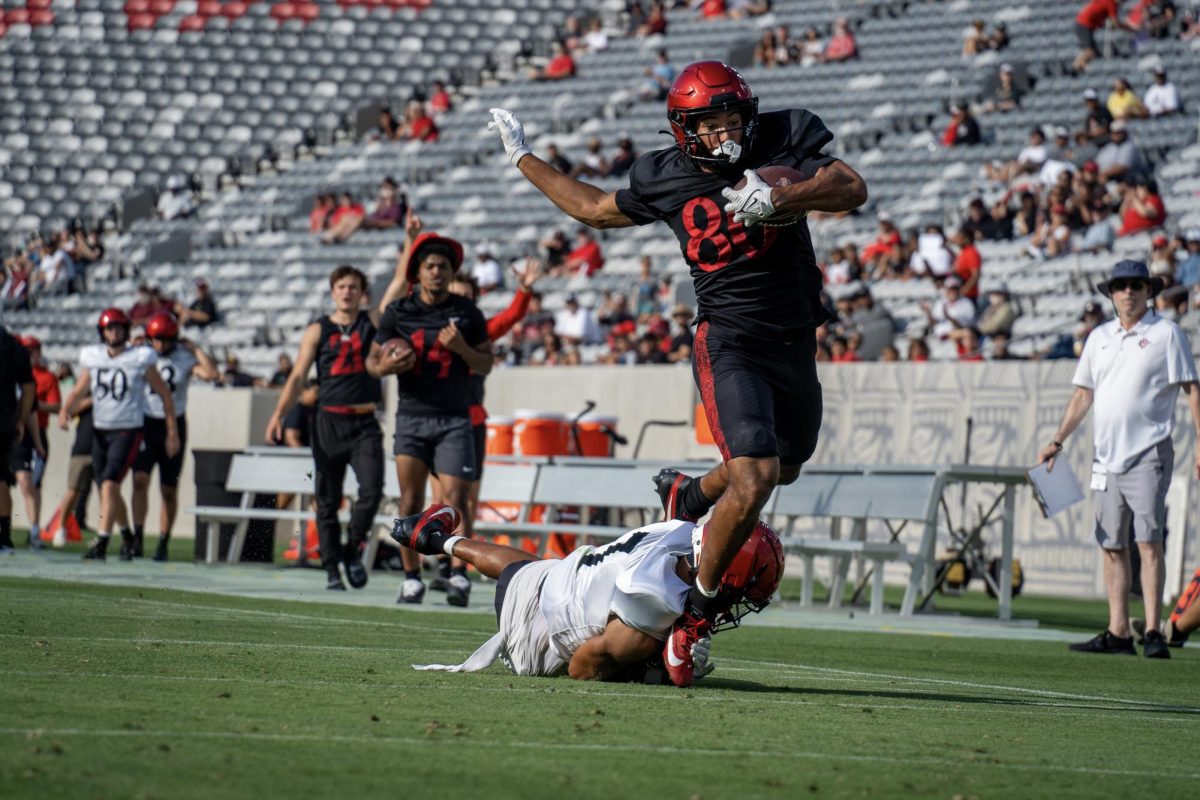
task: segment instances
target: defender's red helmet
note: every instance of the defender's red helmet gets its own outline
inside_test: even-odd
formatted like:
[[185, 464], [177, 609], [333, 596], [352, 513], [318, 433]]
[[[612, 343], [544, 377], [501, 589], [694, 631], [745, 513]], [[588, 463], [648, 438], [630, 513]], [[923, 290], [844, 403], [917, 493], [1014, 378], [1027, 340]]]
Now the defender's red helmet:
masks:
[[145, 327], [145, 331], [147, 339], [161, 339], [172, 340], [178, 338], [178, 324], [173, 314], [166, 311], [159, 311], [148, 322]]
[[42, 345], [39, 339], [31, 335], [26, 335], [19, 338], [20, 343], [28, 350], [40, 350]]
[[97, 329], [102, 343], [107, 343], [104, 337], [104, 332], [105, 328], [118, 325], [124, 327], [127, 340], [131, 324], [130, 319], [122, 309], [111, 307], [102, 311], [97, 322]]
[[[758, 101], [740, 74], [734, 69], [719, 61], [704, 61], [694, 63], [684, 68], [675, 79], [669, 91], [667, 100], [668, 116], [674, 137], [679, 147], [685, 154], [698, 161], [721, 166], [732, 166], [750, 148], [758, 119]], [[742, 140], [740, 148], [721, 149], [716, 152], [706, 151], [694, 129], [696, 120], [703, 116], [728, 111], [736, 111], [742, 114]]]
[[[715, 620], [714, 631], [736, 626], [746, 614], [760, 611], [768, 605], [780, 583], [784, 572], [785, 557], [779, 537], [771, 527], [759, 520], [746, 541], [738, 551], [723, 576], [718, 591], [722, 611]], [[693, 533], [693, 545], [697, 563], [704, 533], [700, 527]]]

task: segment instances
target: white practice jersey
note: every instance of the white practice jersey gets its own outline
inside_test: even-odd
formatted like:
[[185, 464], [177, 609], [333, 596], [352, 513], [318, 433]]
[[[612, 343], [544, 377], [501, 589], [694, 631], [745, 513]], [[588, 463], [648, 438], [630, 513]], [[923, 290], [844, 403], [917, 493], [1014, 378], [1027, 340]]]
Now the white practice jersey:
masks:
[[579, 547], [548, 572], [541, 593], [541, 609], [548, 628], [551, 646], [566, 662], [584, 642], [603, 631], [612, 614], [628, 625], [660, 640], [665, 639], [670, 627], [682, 613], [690, 586], [677, 576], [676, 567], [679, 557], [691, 554], [693, 524], [679, 520], [650, 525], [630, 532], [603, 547]]
[[93, 425], [98, 430], [134, 429], [143, 427], [146, 388], [145, 371], [156, 363], [158, 356], [150, 347], [129, 347], [116, 356], [110, 356], [105, 345], [97, 344], [81, 348], [80, 366], [89, 370], [91, 394], [93, 398]]
[[[176, 346], [168, 355], [157, 355], [157, 369], [172, 393], [176, 416], [183, 416], [186, 409], [187, 392], [193, 369], [198, 363], [196, 357], [186, 349]], [[145, 389], [145, 412], [147, 416], [162, 420], [165, 416], [161, 397], [147, 385]]]

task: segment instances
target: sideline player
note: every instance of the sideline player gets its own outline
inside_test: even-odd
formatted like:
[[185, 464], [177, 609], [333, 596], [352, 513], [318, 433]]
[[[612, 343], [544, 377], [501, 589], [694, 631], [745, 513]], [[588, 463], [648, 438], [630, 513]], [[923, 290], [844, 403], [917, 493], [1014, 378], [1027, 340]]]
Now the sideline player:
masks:
[[109, 307], [100, 314], [97, 325], [101, 343], [82, 347], [77, 381], [59, 412], [60, 427], [65, 430], [85, 391], [89, 389], [93, 400], [93, 446], [92, 455], [94, 476], [100, 485], [100, 522], [98, 536], [84, 555], [85, 559], [104, 560], [113, 525], [119, 526], [122, 539], [120, 559], [133, 559], [134, 539], [125, 505], [120, 493], [120, 484], [137, 454], [144, 426], [144, 395], [147, 384], [162, 400], [166, 425], [166, 453], [173, 457], [180, 449], [174, 404], [170, 389], [156, 368], [157, 354], [150, 347], [129, 347], [130, 320], [123, 310]]
[[158, 356], [156, 366], [173, 397], [180, 448], [173, 456], [166, 453], [166, 429], [163, 406], [157, 394], [147, 387], [145, 401], [145, 427], [141, 447], [134, 460], [132, 505], [135, 559], [143, 556], [144, 526], [148, 510], [148, 497], [152, 469], [158, 466], [161, 501], [159, 539], [153, 560], [168, 561], [168, 547], [177, 511], [177, 486], [183, 466], [187, 437], [186, 405], [188, 388], [193, 375], [207, 381], [218, 381], [222, 374], [213, 359], [201, 348], [186, 338], [180, 340], [178, 323], [172, 313], [160, 310], [146, 323], [145, 331], [147, 340]]
[[[629, 187], [612, 193], [568, 177], [530, 152], [520, 122], [505, 109], [493, 109], [490, 127], [499, 131], [508, 158], [529, 181], [569, 216], [596, 229], [666, 221], [675, 233], [695, 283], [699, 311], [692, 369], [724, 463], [698, 480], [667, 470], [654, 479], [669, 516], [696, 520], [715, 504], [686, 617], [676, 629], [681, 645], [705, 636], [711, 627], [716, 584], [749, 534], [775, 485], [793, 482], [815, 449], [822, 413], [822, 397], [815, 366], [815, 329], [827, 318], [818, 298], [822, 282], [805, 219], [787, 225], [789, 217], [813, 211], [846, 212], [864, 203], [868, 195], [863, 179], [846, 164], [821, 152], [834, 137], [817, 116], [801, 108], [758, 114], [758, 100], [736, 71], [717, 61], [690, 64], [676, 77], [667, 97], [667, 115], [676, 146], [642, 154], [631, 168]], [[812, 177], [785, 187], [771, 187], [752, 171], [768, 165], [788, 166]], [[744, 175], [747, 185], [736, 192], [730, 186]]]
[[[407, 517], [423, 508], [425, 487], [431, 471], [436, 471], [445, 502], [464, 513], [467, 509], [470, 484], [475, 477], [475, 457], [469, 406], [469, 373], [488, 374], [494, 359], [483, 315], [471, 301], [448, 291], [454, 275], [462, 263], [463, 249], [457, 241], [425, 231], [412, 242], [404, 274], [415, 291], [387, 306], [367, 360], [367, 370], [374, 376], [396, 375], [398, 390], [394, 451], [400, 493], [399, 514]], [[398, 603], [421, 603], [425, 592], [418, 555], [402, 547], [405, 575]], [[446, 602], [464, 607], [469, 601], [470, 584], [464, 564], [453, 561]], [[405, 348], [383, 347], [396, 338], [403, 338], [412, 346]], [[471, 519], [466, 520], [467, 534], [471, 534]]]
[[[459, 666], [431, 665], [417, 668], [477, 672], [500, 658], [518, 675], [556, 676], [565, 673], [578, 680], [626, 680], [646, 677], [648, 662], [657, 662], [659, 654], [670, 682], [685, 687], [712, 671], [707, 635], [690, 644], [686, 655], [677, 652], [675, 638], [667, 636], [682, 611], [692, 585], [702, 530], [687, 521], [668, 521], [633, 530], [604, 546], [581, 546], [563, 559], [539, 560], [522, 550], [454, 535], [462, 519], [449, 506], [433, 505], [422, 514], [396, 520], [392, 537], [424, 554], [446, 553], [465, 560], [497, 582], [495, 601], [499, 632]], [[736, 625], [745, 614], [765, 608], [782, 578], [785, 558], [778, 537], [771, 528], [759, 521], [718, 584], [718, 600], [713, 622], [720, 627]]]
[[23, 496], [30, 527], [28, 541], [30, 549], [43, 549], [39, 523], [41, 510], [42, 492], [41, 488], [48, 458], [49, 440], [46, 434], [50, 413], [57, 413], [62, 403], [58, 380], [42, 361], [41, 342], [34, 336], [23, 336], [18, 339], [28, 352], [34, 378], [36, 395], [35, 414], [27, 423], [24, 437], [12, 450], [10, 465]]
[[28, 353], [19, 341], [0, 324], [0, 555], [12, 555], [15, 551], [11, 535], [12, 501], [10, 487], [16, 482], [9, 467], [9, 449], [24, 437], [25, 426], [35, 407], [36, 389]]
[[52, 543], [56, 547], [61, 547], [68, 541], [71, 520], [81, 532], [87, 526], [87, 506], [93, 480], [92, 452], [94, 432], [93, 428], [92, 399], [90, 394], [78, 402], [75, 413], [76, 427], [68, 466], [67, 489], [58, 509], [57, 525]]

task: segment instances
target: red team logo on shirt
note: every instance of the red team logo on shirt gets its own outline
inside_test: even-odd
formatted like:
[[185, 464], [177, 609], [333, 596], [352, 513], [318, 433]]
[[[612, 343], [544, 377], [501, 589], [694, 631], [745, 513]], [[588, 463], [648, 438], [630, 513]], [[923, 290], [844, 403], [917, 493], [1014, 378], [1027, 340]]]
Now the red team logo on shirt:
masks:
[[[707, 273], [726, 267], [738, 254], [753, 259], [770, 249], [776, 235], [776, 228], [762, 227], [762, 242], [759, 247], [749, 241], [749, 236], [744, 226], [734, 221], [732, 214], [724, 215], [714, 200], [701, 196], [688, 201], [682, 212], [682, 222], [689, 236], [686, 248], [687, 259]], [[696, 222], [697, 210], [702, 211], [704, 216], [703, 227]], [[728, 234], [722, 230], [722, 220], [726, 223]], [[705, 242], [709, 242], [709, 247], [704, 247]]]
[[355, 331], [347, 337], [338, 332], [331, 334], [329, 341], [329, 348], [337, 354], [330, 370], [331, 375], [336, 376], [359, 373], [365, 370], [362, 354], [362, 345], [359, 331]]
[[414, 375], [420, 376], [422, 372], [422, 362], [430, 363], [431, 367], [437, 369], [436, 379], [446, 379], [449, 375], [451, 364], [451, 353], [441, 343], [436, 336], [432, 336], [432, 342], [426, 351], [426, 329], [417, 329], [410, 338], [411, 344], [419, 358], [413, 368]]

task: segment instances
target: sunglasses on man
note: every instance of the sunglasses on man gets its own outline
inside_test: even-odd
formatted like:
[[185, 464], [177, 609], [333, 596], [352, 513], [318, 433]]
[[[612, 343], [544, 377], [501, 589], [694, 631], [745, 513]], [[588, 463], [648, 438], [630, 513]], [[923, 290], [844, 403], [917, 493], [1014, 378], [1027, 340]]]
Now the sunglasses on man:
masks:
[[1112, 280], [1109, 285], [1110, 291], [1114, 293], [1123, 291], [1127, 289], [1136, 292], [1145, 289], [1147, 285], [1145, 281], [1139, 280]]

